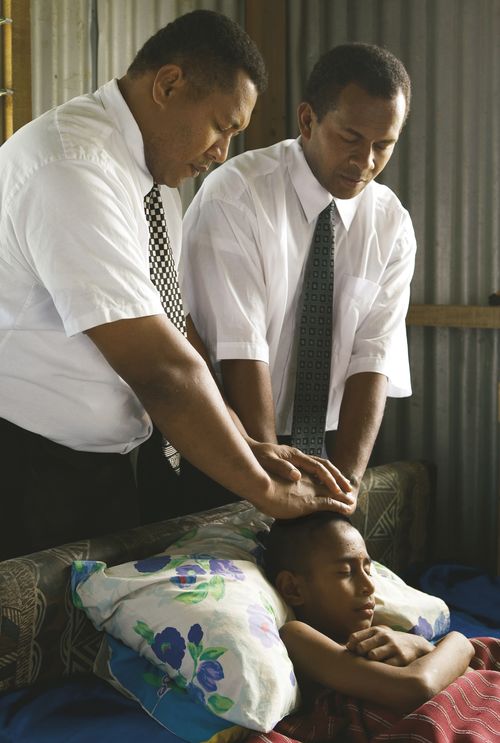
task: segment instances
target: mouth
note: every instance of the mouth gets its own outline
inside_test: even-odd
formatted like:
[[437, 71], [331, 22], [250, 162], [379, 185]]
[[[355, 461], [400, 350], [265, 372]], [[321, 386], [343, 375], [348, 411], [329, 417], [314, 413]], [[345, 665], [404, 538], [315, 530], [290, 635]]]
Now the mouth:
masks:
[[356, 609], [356, 613], [364, 618], [369, 618], [373, 617], [374, 612], [375, 608], [375, 604], [370, 602], [366, 604], [358, 609]]
[[193, 177], [197, 177], [198, 176], [202, 173], [206, 173], [209, 169], [210, 165], [192, 164], [191, 162], [190, 166], [192, 173]]
[[354, 185], [363, 184], [367, 182], [367, 179], [359, 177], [360, 176], [354, 176], [345, 174], [341, 174], [341, 177], [346, 181], [352, 185]]

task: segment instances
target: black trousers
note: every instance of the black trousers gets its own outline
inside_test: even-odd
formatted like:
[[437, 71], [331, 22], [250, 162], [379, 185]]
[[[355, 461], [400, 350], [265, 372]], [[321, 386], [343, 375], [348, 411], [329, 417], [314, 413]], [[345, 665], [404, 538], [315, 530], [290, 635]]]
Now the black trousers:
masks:
[[180, 477], [174, 472], [162, 452], [160, 432], [155, 429], [151, 438], [139, 447], [135, 477], [130, 456], [126, 455], [77, 451], [53, 442], [0, 418], [0, 560], [6, 559], [77, 540], [99, 536], [136, 526], [196, 512], [237, 500], [234, 496], [183, 459]]

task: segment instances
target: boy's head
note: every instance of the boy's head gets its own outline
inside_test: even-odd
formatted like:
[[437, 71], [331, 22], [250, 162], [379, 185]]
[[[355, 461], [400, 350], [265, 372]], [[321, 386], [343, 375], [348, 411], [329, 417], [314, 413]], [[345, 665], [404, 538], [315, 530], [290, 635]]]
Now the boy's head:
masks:
[[320, 512], [299, 519], [275, 521], [267, 538], [264, 558], [266, 574], [288, 604], [293, 607], [296, 617], [339, 642], [345, 642], [352, 632], [369, 627], [372, 623], [374, 604], [374, 586], [370, 576], [370, 561], [363, 538], [359, 532], [345, 516], [331, 512]]

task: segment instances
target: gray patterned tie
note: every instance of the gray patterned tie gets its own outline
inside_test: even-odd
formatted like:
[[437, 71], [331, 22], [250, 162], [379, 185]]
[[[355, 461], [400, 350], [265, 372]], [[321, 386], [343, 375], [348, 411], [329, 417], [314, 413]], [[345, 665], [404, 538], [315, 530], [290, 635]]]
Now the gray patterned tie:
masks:
[[334, 219], [335, 205], [333, 199], [329, 206], [322, 211], [318, 217], [311, 247], [307, 261], [302, 292], [302, 307], [299, 324], [296, 383], [293, 413], [291, 443], [305, 453], [322, 456], [329, 390], [332, 337], [332, 313], [334, 270], [334, 240], [335, 232]]
[[[152, 282], [158, 291], [166, 315], [176, 328], [186, 336], [186, 325], [179, 285], [177, 272], [169, 239], [164, 211], [158, 184], [154, 184], [152, 190], [144, 197], [144, 208], [149, 227], [149, 254], [150, 276]], [[163, 451], [174, 471], [179, 475], [180, 469], [180, 455], [177, 451], [165, 438], [163, 444]]]

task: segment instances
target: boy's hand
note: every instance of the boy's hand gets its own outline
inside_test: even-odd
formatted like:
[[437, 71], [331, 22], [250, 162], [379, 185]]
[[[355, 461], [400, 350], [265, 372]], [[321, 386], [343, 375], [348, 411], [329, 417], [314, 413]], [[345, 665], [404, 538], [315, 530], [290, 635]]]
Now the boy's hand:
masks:
[[350, 636], [346, 646], [350, 651], [367, 659], [381, 662], [394, 666], [407, 666], [418, 658], [434, 650], [434, 646], [424, 638], [420, 636], [394, 630], [382, 625], [376, 625], [354, 633]]

